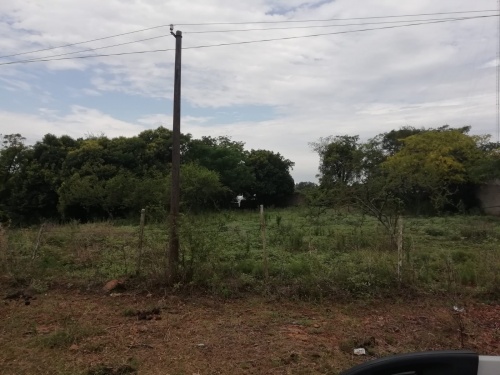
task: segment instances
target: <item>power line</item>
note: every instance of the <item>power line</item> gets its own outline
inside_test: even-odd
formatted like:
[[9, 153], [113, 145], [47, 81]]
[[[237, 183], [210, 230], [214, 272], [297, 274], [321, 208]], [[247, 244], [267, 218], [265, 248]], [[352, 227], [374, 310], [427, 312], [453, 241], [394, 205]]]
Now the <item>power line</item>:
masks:
[[[337, 18], [314, 20], [295, 20], [273, 21], [234, 22], [204, 23], [178, 23], [177, 26], [198, 26], [221, 25], [232, 25], [255, 24], [266, 24], [289, 23], [325, 22], [332, 21], [341, 21], [354, 20], [373, 19], [411, 17], [437, 15], [461, 14], [472, 13], [496, 12], [498, 10], [469, 10], [471, 11], [449, 12], [428, 13], [414, 14], [369, 17], [347, 18]], [[56, 49], [68, 47], [99, 41], [132, 34], [171, 26], [170, 23], [137, 30], [89, 40], [52, 47], [29, 51], [7, 55], [0, 56], [0, 59], [5, 58], [18, 56], [40, 52]]]
[[87, 52], [90, 52], [98, 50], [116, 47], [146, 41], [162, 38], [171, 36], [171, 34], [165, 34], [159, 36], [142, 39], [134, 41], [127, 42], [116, 44], [106, 46], [87, 49], [78, 51], [74, 51], [55, 55], [41, 57], [39, 58], [34, 58], [31, 60], [35, 61], [39, 59], [43, 59], [56, 57], [69, 55]]
[[152, 50], [131, 52], [127, 52], [110, 54], [90, 55], [69, 57], [53, 58], [54, 59], [46, 58], [27, 60], [23, 60], [10, 62], [0, 63], [0, 66], [5, 65], [23, 64], [28, 63], [41, 62], [45, 62], [66, 60], [70, 60], [92, 58], [104, 57], [119, 56], [128, 55], [149, 53], [162, 52], [174, 51], [174, 49], [160, 49], [156, 50]]
[[414, 14], [400, 15], [378, 16], [363, 17], [351, 18], [335, 18], [327, 19], [305, 20], [295, 20], [273, 21], [266, 21], [244, 22], [234, 22], [200, 23], [176, 23], [175, 26], [198, 26], [221, 25], [232, 25], [255, 24], [262, 24], [285, 23], [319, 22], [338, 21], [353, 20], [376, 19], [387, 18], [410, 17], [438, 15], [460, 14], [471, 13], [496, 12], [499, 10], [470, 10], [472, 11], [449, 12], [428, 13]]
[[94, 39], [80, 42], [67, 44], [54, 47], [47, 48], [19, 53], [8, 55], [0, 56], [0, 58], [4, 58], [17, 56], [40, 52], [56, 49], [74, 46], [93, 42], [122, 36], [151, 30], [166, 27], [171, 25], [160, 25], [152, 27], [129, 32], [117, 34], [109, 36]]
[[[424, 19], [420, 20], [393, 21], [373, 22], [353, 24], [343, 24], [308, 26], [295, 26], [289, 27], [267, 28], [249, 29], [227, 30], [193, 31], [195, 32], [184, 32], [184, 34], [214, 33], [231, 32], [259, 31], [280, 30], [303, 29], [350, 26], [389, 24], [407, 22], [424, 22], [437, 20], [448, 21], [471, 19], [477, 18], [479, 16], [472, 16], [474, 17], [452, 18]], [[171, 36], [171, 33], [158, 36], [127, 42], [100, 47], [85, 49], [86, 50], [75, 51], [29, 59], [30, 60], [35, 60], [46, 59], [88, 52], [121, 46], [157, 39]]]
[[[225, 46], [248, 44], [266, 42], [314, 37], [361, 32], [398, 28], [431, 24], [460, 21], [481, 18], [486, 18], [495, 17], [499, 15], [490, 15], [486, 16], [480, 16], [465, 18], [459, 18], [447, 20], [443, 20], [400, 25], [385, 26], [385, 27], [341, 31], [328, 33], [323, 33], [306, 35], [275, 38], [257, 40], [225, 43], [187, 47], [183, 47], [183, 49], [196, 49]], [[138, 54], [173, 51], [175, 49], [160, 49], [156, 50], [152, 50], [131, 52], [127, 52], [111, 54], [91, 55], [70, 57], [54, 58], [47, 58], [24, 60], [4, 63], [0, 63], [0, 66], [5, 65], [9, 65], [25, 63], [42, 62], [56, 61], [78, 59], [102, 57], [118, 56]]]
[[334, 24], [324, 25], [304, 26], [282, 27], [262, 28], [240, 29], [217, 30], [199, 31], [191, 31], [183, 32], [183, 34], [196, 34], [213, 33], [236, 32], [259, 31], [281, 30], [296, 29], [326, 28], [331, 27], [358, 26], [368, 25], [389, 24], [409, 22], [424, 22], [438, 20], [456, 20], [473, 19], [479, 16], [471, 16], [473, 17], [451, 18], [437, 18], [414, 20], [385, 21], [379, 22], [356, 23], [346, 24]]

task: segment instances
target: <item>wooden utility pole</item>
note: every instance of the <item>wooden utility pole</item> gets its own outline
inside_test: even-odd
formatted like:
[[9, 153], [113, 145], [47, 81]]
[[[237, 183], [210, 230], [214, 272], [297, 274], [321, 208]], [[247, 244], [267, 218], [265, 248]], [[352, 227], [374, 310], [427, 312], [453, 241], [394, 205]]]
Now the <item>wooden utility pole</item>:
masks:
[[177, 281], [177, 269], [179, 258], [179, 222], [180, 190], [180, 126], [181, 104], [181, 62], [182, 40], [182, 31], [173, 32], [173, 25], [170, 26], [171, 33], [176, 39], [175, 67], [174, 86], [173, 117], [172, 151], [171, 192], [170, 223], [170, 235], [168, 255], [167, 279], [171, 285]]

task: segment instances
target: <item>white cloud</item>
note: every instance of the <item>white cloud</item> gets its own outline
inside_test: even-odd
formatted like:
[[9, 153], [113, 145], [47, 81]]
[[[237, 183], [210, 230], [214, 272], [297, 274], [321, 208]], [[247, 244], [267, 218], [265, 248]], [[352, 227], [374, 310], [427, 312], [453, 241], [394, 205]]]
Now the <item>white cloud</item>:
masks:
[[[428, 126], [472, 124], [475, 133], [494, 133], [495, 127], [496, 18], [484, 19], [262, 43], [183, 50], [183, 98], [192, 107], [205, 109], [203, 118], [183, 111], [183, 130], [194, 135], [229, 135], [246, 143], [248, 147], [273, 149], [296, 162], [295, 175], [298, 180], [313, 179], [317, 169], [317, 159], [306, 144], [323, 136], [339, 134], [359, 134], [364, 138], [405, 125]], [[180, 23], [230, 22], [361, 17], [497, 8], [496, 0], [486, 0], [474, 5], [466, 0], [419, 1], [369, 0], [304, 1], [300, 0], [192, 0], [187, 4], [172, 0], [129, 1], [113, 0], [35, 1], [0, 1], [0, 31], [4, 37], [0, 42], [3, 55], [87, 40], [168, 23], [177, 23], [176, 29], [182, 30], [184, 47], [293, 36], [385, 26], [370, 25], [315, 29], [270, 30], [257, 32], [189, 33], [194, 31], [267, 27], [292, 27], [300, 24], [215, 25], [210, 27], [188, 26]], [[51, 98], [51, 91], [36, 80], [39, 71], [69, 72], [85, 70], [90, 77], [87, 88], [73, 93], [76, 105], [79, 98], [99, 95], [104, 104], [115, 93], [153, 98], [172, 98], [174, 52], [156, 53], [0, 67], [0, 79], [7, 88], [20, 97], [43, 91], [51, 106], [68, 115], [46, 114], [32, 117], [1, 107], [4, 118], [26, 124], [35, 120], [40, 134], [56, 130], [83, 137], [86, 132], [104, 132], [109, 136], [135, 134], [145, 127], [171, 124], [171, 115], [145, 113], [122, 122], [101, 111], [82, 106], [62, 107]], [[271, 121], [251, 121], [247, 119], [220, 126], [213, 126], [218, 120], [227, 123], [227, 114], [234, 105], [272, 108], [277, 116]], [[38, 54], [45, 56], [167, 34], [168, 27]], [[110, 53], [174, 48], [174, 37], [168, 37], [96, 52]], [[26, 126], [26, 131], [34, 133], [33, 127]], [[413, 19], [435, 18], [425, 16]]]
[[2, 125], [2, 134], [20, 133], [27, 138], [30, 143], [40, 140], [43, 135], [49, 133], [60, 135], [66, 134], [75, 138], [84, 137], [89, 134], [104, 134], [109, 137], [126, 136], [130, 136], [135, 135], [144, 129], [144, 127], [116, 119], [97, 110], [74, 105], [71, 108], [71, 113], [64, 115], [60, 115], [56, 110], [45, 108], [39, 108], [39, 115], [34, 115], [4, 111], [0, 111], [0, 122]]
[[89, 89], [87, 88], [82, 90], [82, 93], [89, 96], [102, 96], [102, 93], [93, 89]]

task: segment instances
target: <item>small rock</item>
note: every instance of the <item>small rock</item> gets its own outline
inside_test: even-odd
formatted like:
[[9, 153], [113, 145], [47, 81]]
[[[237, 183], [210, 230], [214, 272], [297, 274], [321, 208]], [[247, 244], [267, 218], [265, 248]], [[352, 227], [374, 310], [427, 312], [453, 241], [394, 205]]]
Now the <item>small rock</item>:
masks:
[[204, 343], [200, 343], [195, 346], [199, 347], [205, 347], [205, 344]]
[[76, 344], [72, 344], [69, 348], [70, 351], [75, 351], [79, 349], [79, 346]]
[[320, 325], [318, 324], [314, 324], [313, 327], [316, 328], [320, 328]]
[[124, 288], [124, 282], [116, 279], [114, 279], [109, 281], [104, 285], [103, 290], [106, 292], [111, 292], [111, 291]]

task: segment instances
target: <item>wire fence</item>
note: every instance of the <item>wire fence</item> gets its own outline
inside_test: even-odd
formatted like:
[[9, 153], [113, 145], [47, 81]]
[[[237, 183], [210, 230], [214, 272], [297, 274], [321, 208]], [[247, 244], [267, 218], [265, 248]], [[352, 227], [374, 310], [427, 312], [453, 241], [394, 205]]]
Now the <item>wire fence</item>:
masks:
[[[400, 285], [418, 285], [422, 287], [445, 288], [453, 277], [457, 285], [476, 285], [491, 291], [497, 291], [500, 254], [496, 245], [500, 235], [496, 221], [474, 219], [474, 223], [458, 218], [443, 219], [442, 226], [430, 219], [423, 229], [422, 222], [405, 221], [405, 231], [401, 226], [399, 239], [394, 243], [383, 226], [377, 225], [376, 220], [358, 215], [311, 215], [306, 212], [285, 213], [276, 211], [262, 213], [239, 213], [183, 216], [180, 229], [181, 249], [179, 264], [183, 278], [188, 284], [220, 290], [265, 286], [306, 288], [308, 293], [339, 288], [355, 293], [372, 293], [373, 289], [387, 291]], [[147, 216], [142, 228], [139, 216], [136, 225], [119, 225], [109, 222], [81, 224], [74, 222], [62, 226], [49, 223], [28, 229], [0, 228], [0, 273], [44, 285], [54, 279], [75, 280], [79, 283], [99, 283], [126, 275], [135, 275], [151, 284], [159, 280], [165, 280], [169, 229], [167, 223], [149, 222]], [[470, 249], [464, 247], [463, 241], [468, 241]], [[450, 219], [460, 225], [443, 222]]]

